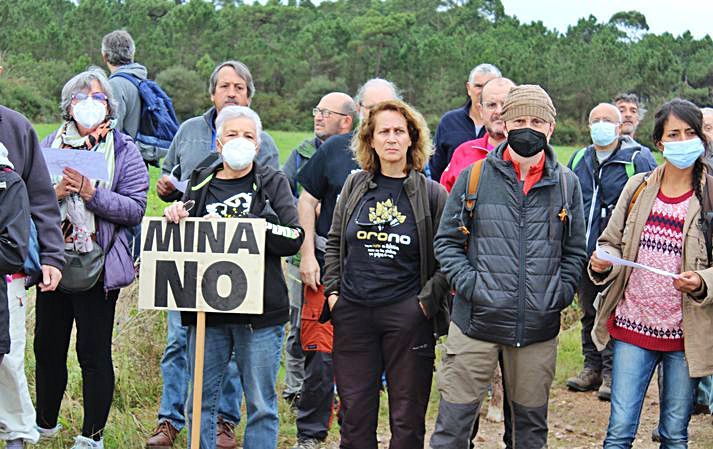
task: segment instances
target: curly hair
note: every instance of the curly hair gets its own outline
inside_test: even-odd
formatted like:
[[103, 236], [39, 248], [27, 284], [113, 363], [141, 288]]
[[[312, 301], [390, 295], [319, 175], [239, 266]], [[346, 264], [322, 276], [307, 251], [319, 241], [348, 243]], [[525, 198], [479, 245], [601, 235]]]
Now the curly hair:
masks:
[[379, 103], [371, 108], [367, 119], [362, 121], [352, 140], [352, 151], [357, 162], [362, 169], [375, 174], [380, 171], [380, 160], [372, 144], [375, 130], [375, 119], [380, 112], [387, 111], [399, 112], [406, 119], [411, 145], [407, 151], [407, 163], [406, 168], [422, 171], [427, 163], [433, 151], [429, 129], [425, 120], [419, 112], [406, 103], [400, 100], [389, 100]]

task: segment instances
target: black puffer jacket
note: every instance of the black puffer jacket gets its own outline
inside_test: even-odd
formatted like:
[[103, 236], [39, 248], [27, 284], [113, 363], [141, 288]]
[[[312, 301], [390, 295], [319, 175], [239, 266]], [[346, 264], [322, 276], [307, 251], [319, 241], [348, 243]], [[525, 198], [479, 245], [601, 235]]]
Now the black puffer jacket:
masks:
[[[560, 327], [560, 311], [570, 304], [586, 259], [585, 227], [580, 185], [574, 174], [557, 162], [551, 147], [546, 150], [546, 160], [542, 177], [525, 196], [522, 181], [518, 180], [511, 162], [502, 159], [505, 143], [492, 151], [485, 161], [477, 195], [474, 218], [468, 236], [459, 230], [462, 216], [467, 225], [463, 201], [472, 167], [462, 171], [447, 200], [434, 245], [436, 256], [456, 292], [451, 319], [467, 335], [476, 339], [514, 346], [523, 346], [556, 337]], [[564, 223], [559, 215], [565, 202], [570, 203]], [[564, 178], [567, 187], [561, 190], [560, 183]]]

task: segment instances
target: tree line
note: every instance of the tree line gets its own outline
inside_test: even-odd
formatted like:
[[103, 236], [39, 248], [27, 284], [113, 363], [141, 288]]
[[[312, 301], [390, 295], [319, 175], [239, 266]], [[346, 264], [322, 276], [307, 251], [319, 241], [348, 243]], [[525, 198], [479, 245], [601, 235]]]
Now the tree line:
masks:
[[[689, 32], [679, 36], [649, 33], [645, 17], [636, 11], [621, 11], [604, 24], [591, 15], [561, 33], [547, 28], [540, 22], [525, 24], [506, 14], [500, 0], [349, 0], [323, 1], [316, 5], [308, 0], [269, 0], [265, 4], [234, 1], [171, 0], [5, 0], [0, 2], [0, 63], [6, 70], [0, 81], [0, 103], [18, 109], [36, 121], [58, 121], [60, 88], [73, 75], [91, 65], [102, 66], [100, 46], [103, 35], [121, 27], [130, 32], [136, 41], [136, 61], [148, 67], [150, 77], [156, 79], [173, 98], [180, 119], [200, 114], [210, 104], [207, 88], [208, 77], [218, 61], [236, 58], [246, 63], [254, 75], [257, 93], [252, 103], [269, 129], [311, 130], [311, 110], [324, 92], [339, 90], [354, 94], [360, 83], [376, 75], [394, 81], [402, 90], [405, 99], [417, 107], [433, 127], [444, 112], [464, 103], [467, 74], [478, 63], [491, 62], [517, 83], [536, 83], [548, 90], [558, 110], [557, 144], [588, 143], [586, 123], [589, 110], [599, 102], [608, 101], [619, 92], [636, 92], [650, 110], [676, 95], [702, 105], [713, 104], [713, 42], [709, 36], [696, 40]], [[638, 136], [646, 143], [651, 130], [652, 112], [643, 123]]]

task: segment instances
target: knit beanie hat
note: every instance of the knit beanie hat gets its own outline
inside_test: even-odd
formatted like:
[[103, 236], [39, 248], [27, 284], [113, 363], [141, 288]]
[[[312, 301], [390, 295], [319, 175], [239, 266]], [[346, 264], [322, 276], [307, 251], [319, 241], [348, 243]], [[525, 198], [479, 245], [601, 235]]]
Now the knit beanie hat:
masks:
[[538, 85], [519, 85], [510, 90], [505, 100], [503, 107], [503, 111], [500, 118], [505, 121], [513, 120], [522, 116], [530, 116], [537, 117], [549, 123], [555, 122], [556, 111], [548, 94]]

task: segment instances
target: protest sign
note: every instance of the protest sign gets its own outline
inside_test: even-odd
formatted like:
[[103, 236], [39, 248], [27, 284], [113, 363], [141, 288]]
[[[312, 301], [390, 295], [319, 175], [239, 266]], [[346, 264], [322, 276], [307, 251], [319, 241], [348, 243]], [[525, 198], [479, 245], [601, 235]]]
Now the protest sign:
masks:
[[165, 218], [145, 217], [142, 226], [142, 247], [139, 283], [139, 309], [152, 309], [233, 313], [258, 314], [263, 312], [263, 288], [265, 233], [265, 221], [261, 219], [203, 219], [189, 218], [182, 220], [180, 224], [169, 223]]

